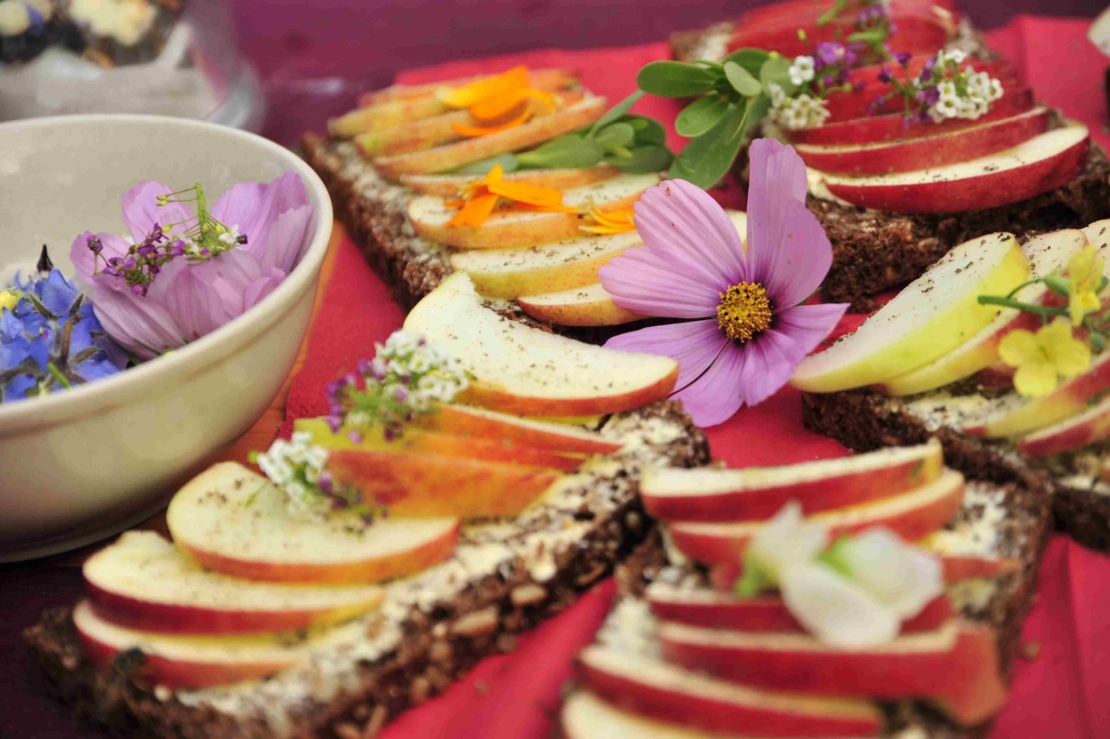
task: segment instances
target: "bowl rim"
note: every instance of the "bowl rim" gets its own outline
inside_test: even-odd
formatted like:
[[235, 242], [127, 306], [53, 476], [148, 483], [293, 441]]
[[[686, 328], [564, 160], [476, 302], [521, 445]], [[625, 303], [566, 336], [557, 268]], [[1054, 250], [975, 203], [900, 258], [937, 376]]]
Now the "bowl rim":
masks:
[[283, 317], [295, 299], [307, 289], [318, 276], [329, 246], [334, 219], [331, 198], [322, 180], [309, 165], [292, 151], [256, 134], [208, 122], [152, 115], [128, 114], [84, 114], [29, 119], [0, 123], [0, 135], [19, 129], [38, 129], [61, 126], [86, 126], [92, 123], [142, 124], [184, 129], [202, 129], [213, 135], [234, 139], [276, 155], [301, 176], [307, 189], [314, 191], [319, 206], [313, 215], [312, 234], [309, 246], [299, 263], [269, 295], [239, 316], [212, 332], [170, 353], [106, 378], [42, 397], [0, 405], [0, 438], [31, 429], [66, 422], [111, 408], [129, 405], [146, 396], [156, 387], [178, 378], [196, 375], [250, 344], [266, 329]]

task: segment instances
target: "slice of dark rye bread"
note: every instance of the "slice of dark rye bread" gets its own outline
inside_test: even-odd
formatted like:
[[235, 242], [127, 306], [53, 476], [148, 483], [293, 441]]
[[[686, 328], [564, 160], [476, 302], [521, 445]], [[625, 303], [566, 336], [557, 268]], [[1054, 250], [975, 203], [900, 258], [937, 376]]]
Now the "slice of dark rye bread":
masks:
[[676, 403], [664, 402], [606, 419], [599, 432], [627, 444], [620, 453], [592, 461], [518, 518], [467, 524], [452, 559], [422, 573], [387, 584], [386, 602], [376, 611], [341, 627], [340, 642], [316, 652], [307, 664], [261, 681], [220, 688], [175, 691], [146, 684], [133, 673], [143, 656], [124, 652], [109, 669], [96, 669], [84, 659], [68, 607], [52, 611], [24, 634], [25, 641], [38, 656], [52, 688], [79, 716], [119, 736], [194, 739], [297, 736], [372, 737], [388, 719], [442, 691], [486, 656], [513, 649], [516, 634], [569, 607], [585, 589], [602, 578], [651, 530], [637, 496], [640, 470], [644, 465], [698, 466], [709, 462], [708, 442]]
[[862, 451], [883, 446], [911, 443], [935, 435], [943, 442], [949, 464], [965, 473], [1003, 480], [1018, 477], [1038, 479], [1052, 505], [1057, 527], [1088, 547], [1110, 552], [1110, 486], [1100, 480], [1099, 469], [1102, 460], [1110, 456], [1110, 442], [1101, 442], [1076, 452], [1035, 459], [1025, 458], [1009, 440], [984, 440], [968, 436], [958, 431], [960, 424], [982, 417], [1005, 404], [1016, 402], [1013, 393], [994, 397], [967, 382], [944, 390], [907, 398], [890, 398], [865, 389], [826, 394], [808, 394], [804, 395], [803, 418], [807, 427], [833, 437], [853, 449]]
[[[988, 468], [985, 475], [970, 475], [964, 506], [954, 521], [937, 537], [947, 553], [990, 555], [1018, 558], [1022, 565], [1020, 572], [994, 580], [975, 580], [949, 587], [949, 594], [957, 610], [966, 618], [991, 625], [997, 632], [1003, 669], [1009, 678], [1015, 658], [1021, 656], [1021, 630], [1034, 598], [1040, 561], [1051, 529], [1050, 513], [1042, 482], [1038, 477], [1019, 472], [1003, 474]], [[618, 602], [598, 634], [598, 642], [610, 648], [650, 655], [657, 649], [652, 633], [656, 624], [644, 599], [646, 588], [700, 589], [709, 587], [705, 569], [691, 564], [665, 544], [663, 536], [655, 530], [617, 570]], [[984, 739], [990, 734], [990, 722], [971, 728], [958, 727], [930, 707], [912, 701], [884, 704], [892, 739]], [[946, 464], [958, 468], [969, 463], [946, 448]]]

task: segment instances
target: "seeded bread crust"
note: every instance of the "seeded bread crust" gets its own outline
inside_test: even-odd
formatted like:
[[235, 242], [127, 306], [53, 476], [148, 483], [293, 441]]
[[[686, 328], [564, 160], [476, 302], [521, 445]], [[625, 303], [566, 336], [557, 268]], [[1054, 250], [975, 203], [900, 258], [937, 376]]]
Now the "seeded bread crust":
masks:
[[[361, 662], [355, 687], [344, 686], [338, 697], [323, 703], [314, 701], [290, 710], [285, 735], [348, 738], [373, 737], [379, 728], [402, 711], [441, 692], [487, 656], [513, 650], [517, 634], [570, 607], [582, 592], [606, 575], [652, 528], [638, 500], [639, 468], [627, 466], [612, 479], [598, 477], [572, 518], [592, 523], [587, 534], [555, 555], [555, 577], [536, 582], [521, 561], [497, 569], [497, 573], [470, 581], [450, 603], [437, 602], [432, 611], [411, 608], [402, 623], [402, 637], [394, 650], [374, 662]], [[148, 685], [134, 673], [143, 658], [139, 653], [121, 654], [109, 669], [97, 669], [84, 659], [69, 607], [48, 612], [40, 623], [24, 632], [24, 641], [37, 655], [54, 693], [82, 719], [121, 737], [172, 737], [176, 739], [258, 739], [276, 736], [275, 729], [265, 720], [237, 717], [200, 704], [185, 705], [173, 692]], [[665, 461], [676, 466], [698, 466], [709, 462], [708, 442], [676, 403], [661, 402], [626, 415], [627, 423], [646, 427], [659, 420], [682, 425], [682, 434], [660, 447]], [[550, 525], [557, 527], [560, 519], [553, 512]]]

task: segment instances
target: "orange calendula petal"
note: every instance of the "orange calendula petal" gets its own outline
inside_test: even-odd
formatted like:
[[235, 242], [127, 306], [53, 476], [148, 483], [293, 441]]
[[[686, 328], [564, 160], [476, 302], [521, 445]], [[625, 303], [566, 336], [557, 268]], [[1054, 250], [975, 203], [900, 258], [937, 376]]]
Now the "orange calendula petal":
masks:
[[551, 205], [535, 205], [519, 202], [514, 202], [513, 207], [517, 209], [539, 212], [555, 212], [579, 214], [582, 210], [577, 207], [559, 204]]
[[562, 205], [563, 194], [560, 190], [532, 184], [506, 181], [495, 183], [489, 183], [487, 186], [490, 191], [515, 202], [544, 207]]
[[467, 108], [482, 100], [509, 92], [513, 90], [527, 88], [529, 84], [528, 68], [524, 66], [517, 66], [501, 74], [484, 78], [460, 87], [439, 90], [436, 94], [440, 101], [453, 108]]
[[474, 138], [494, 134], [520, 126], [529, 120], [532, 116], [532, 112], [529, 108], [525, 108], [518, 115], [506, 122], [498, 125], [485, 127], [481, 126], [469, 126], [457, 124], [452, 124], [451, 128], [456, 133], [461, 136]]
[[473, 198], [462, 207], [459, 212], [446, 224], [450, 227], [472, 226], [477, 227], [482, 225], [488, 218], [496, 206], [499, 197], [494, 194], [482, 194]]
[[456, 199], [458, 200], [446, 201], [444, 203], [444, 207], [457, 208], [461, 207], [465, 205], [467, 201], [464, 199]]
[[586, 216], [598, 226], [580, 226], [581, 230], [591, 233], [604, 233], [611, 234], [628, 232], [636, 230], [633, 219], [634, 211], [630, 209], [622, 209], [607, 211], [603, 211], [593, 205]]
[[511, 114], [523, 104], [535, 101], [547, 112], [553, 112], [558, 106], [557, 100], [551, 94], [537, 89], [527, 88], [513, 90], [484, 99], [469, 107], [469, 112], [474, 118], [484, 124], [489, 124]]

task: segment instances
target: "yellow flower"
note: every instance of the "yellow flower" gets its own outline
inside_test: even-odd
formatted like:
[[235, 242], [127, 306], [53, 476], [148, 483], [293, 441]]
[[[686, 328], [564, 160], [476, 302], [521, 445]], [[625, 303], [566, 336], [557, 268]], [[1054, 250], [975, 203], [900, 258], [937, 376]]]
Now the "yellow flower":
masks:
[[1021, 395], [1035, 397], [1046, 395], [1056, 388], [1060, 378], [1072, 378], [1086, 370], [1090, 366], [1091, 352], [1087, 345], [1073, 336], [1071, 325], [1065, 319], [1059, 318], [1052, 323], [1041, 328], [1035, 333], [1022, 329], [1013, 331], [1005, 336], [999, 346], [1000, 357], [1007, 365], [1018, 368], [1014, 378], [1014, 386]]
[[13, 312], [20, 299], [15, 294], [8, 290], [4, 290], [0, 292], [0, 310], [7, 309]]
[[1068, 276], [1070, 281], [1069, 296], [1069, 315], [1074, 325], [1080, 325], [1085, 315], [1099, 310], [1101, 306], [1097, 293], [1102, 281], [1104, 261], [1094, 246], [1088, 245], [1071, 257], [1068, 267]]

